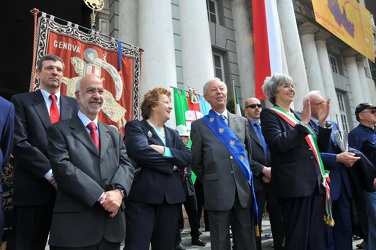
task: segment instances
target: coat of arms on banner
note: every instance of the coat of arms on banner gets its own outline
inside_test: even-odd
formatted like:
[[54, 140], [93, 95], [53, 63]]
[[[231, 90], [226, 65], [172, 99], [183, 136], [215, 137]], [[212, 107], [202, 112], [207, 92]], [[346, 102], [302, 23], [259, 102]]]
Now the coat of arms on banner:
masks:
[[[75, 90], [78, 79], [85, 74], [95, 74], [101, 78], [105, 89], [104, 96], [105, 101], [102, 111], [99, 115], [99, 119], [106, 124], [114, 125], [120, 129], [124, 128], [126, 121], [139, 117], [139, 89], [141, 56], [142, 50], [135, 46], [120, 42], [113, 38], [100, 35], [97, 31], [93, 30], [88, 33], [82, 32], [78, 25], [70, 23], [63, 25], [55, 21], [53, 16], [47, 17], [47, 13], [43, 13], [38, 19], [37, 36], [38, 36], [35, 63], [45, 54], [53, 54], [62, 58], [65, 64], [63, 83], [61, 87], [61, 92], [68, 96], [74, 97]], [[39, 87], [39, 83], [37, 78], [31, 80], [31, 85], [30, 90], [35, 92]]]

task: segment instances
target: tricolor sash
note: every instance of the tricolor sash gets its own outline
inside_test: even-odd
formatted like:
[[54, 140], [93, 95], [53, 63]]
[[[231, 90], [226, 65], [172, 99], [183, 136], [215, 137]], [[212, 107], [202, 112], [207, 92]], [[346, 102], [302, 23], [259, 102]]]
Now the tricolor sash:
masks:
[[253, 204], [255, 216], [256, 226], [255, 234], [259, 237], [258, 221], [257, 223], [258, 213], [258, 209], [254, 190], [253, 179], [252, 171], [251, 171], [248, 159], [248, 154], [244, 146], [230, 128], [218, 114], [212, 110], [210, 110], [208, 115], [203, 116], [203, 120], [206, 124], [211, 130], [225, 146], [233, 156], [236, 161], [241, 169], [246, 179], [252, 190], [253, 198]]
[[[321, 184], [325, 187], [326, 192], [325, 207], [326, 213], [324, 217], [324, 222], [330, 226], [334, 226], [335, 223], [332, 214], [331, 206], [332, 208], [330, 193], [330, 189], [328, 183], [330, 180], [329, 175], [329, 171], [324, 169], [324, 167], [318, 147], [316, 134], [310, 126], [304, 126], [309, 130], [310, 134], [309, 134], [304, 138], [312, 151], [316, 160], [321, 176], [322, 180]], [[273, 106], [273, 108], [269, 108], [274, 111], [290, 125], [293, 127], [300, 122], [294, 115], [291, 115], [281, 108], [277, 106]]]

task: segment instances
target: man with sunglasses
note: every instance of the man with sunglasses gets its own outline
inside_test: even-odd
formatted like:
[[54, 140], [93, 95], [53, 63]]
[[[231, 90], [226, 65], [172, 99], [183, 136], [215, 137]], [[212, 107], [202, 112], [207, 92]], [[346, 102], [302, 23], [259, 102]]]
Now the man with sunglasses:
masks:
[[[250, 164], [254, 177], [254, 185], [259, 212], [258, 213], [258, 224], [261, 232], [262, 217], [265, 204], [266, 201], [266, 206], [269, 216], [273, 236], [274, 250], [283, 249], [284, 231], [280, 207], [275, 196], [272, 192], [270, 181], [271, 181], [271, 161], [268, 148], [261, 131], [260, 114], [262, 110], [262, 106], [259, 99], [252, 97], [245, 101], [244, 110], [249, 120], [250, 126], [248, 126], [251, 140], [252, 158]], [[261, 250], [261, 234], [260, 237], [256, 237], [256, 245], [258, 250]]]
[[[360, 124], [349, 133], [349, 146], [359, 150], [376, 166], [376, 133], [375, 129], [376, 119], [376, 106], [369, 103], [360, 103], [355, 110], [356, 119]], [[375, 249], [376, 245], [376, 192], [364, 192], [365, 194], [367, 212], [368, 220], [368, 249]], [[375, 186], [375, 180], [374, 183]]]

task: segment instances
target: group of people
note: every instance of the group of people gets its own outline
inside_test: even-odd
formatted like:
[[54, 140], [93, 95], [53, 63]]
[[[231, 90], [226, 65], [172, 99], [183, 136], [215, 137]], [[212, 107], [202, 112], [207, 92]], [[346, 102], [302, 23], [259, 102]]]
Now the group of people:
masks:
[[[262, 88], [265, 95], [273, 106], [263, 110], [259, 99], [252, 97], [246, 100], [244, 110], [247, 118], [230, 113], [227, 109], [227, 86], [218, 78], [210, 79], [203, 87], [204, 98], [212, 105], [209, 114], [191, 124], [190, 138], [192, 142], [191, 150], [187, 146], [188, 134], [185, 127], [171, 129], [165, 125], [172, 112], [171, 93], [163, 88], [155, 88], [145, 93], [141, 106], [142, 120], [133, 120], [126, 123], [124, 139], [118, 129], [99, 122], [98, 115], [105, 101], [102, 81], [96, 75], [90, 74], [81, 77], [76, 86], [75, 99], [63, 95], [60, 91], [64, 68], [62, 59], [54, 55], [44, 55], [36, 66], [41, 90], [14, 95], [10, 103], [0, 97], [1, 113], [0, 119], [1, 145], [0, 163], [3, 168], [12, 153], [15, 160], [13, 202], [16, 211], [15, 242], [9, 242], [8, 249], [44, 249], [49, 235], [50, 250], [71, 249], [119, 249], [123, 241], [125, 250], [160, 250], [185, 249], [180, 243], [179, 221], [182, 205], [186, 206], [191, 228], [192, 245], [204, 246], [205, 242], [200, 239], [199, 216], [191, 174], [192, 169], [203, 188], [205, 206], [210, 226], [211, 249], [262, 250], [261, 242], [262, 216], [265, 206], [269, 214], [275, 249], [352, 249], [352, 218], [356, 210], [367, 250], [376, 247], [376, 194], [375, 190], [376, 140], [376, 107], [368, 103], [359, 104], [354, 112], [360, 124], [348, 135], [350, 149], [344, 149], [340, 139], [345, 137], [335, 122], [327, 119], [331, 100], [324, 100], [319, 91], [311, 91], [305, 96], [302, 112], [293, 111], [290, 107], [295, 95], [293, 80], [288, 75], [276, 74], [266, 78]], [[357, 180], [352, 173], [353, 169], [360, 171]], [[355, 199], [357, 204], [355, 210], [352, 205]], [[230, 229], [233, 237], [231, 246]]]

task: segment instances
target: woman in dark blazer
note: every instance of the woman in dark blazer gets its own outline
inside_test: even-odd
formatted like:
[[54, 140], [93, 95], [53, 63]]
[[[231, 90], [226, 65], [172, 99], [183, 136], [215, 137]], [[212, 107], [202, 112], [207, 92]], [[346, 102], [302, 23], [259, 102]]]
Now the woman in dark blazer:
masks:
[[323, 166], [319, 164], [319, 158], [315, 158], [315, 145], [318, 146], [318, 151], [323, 152], [327, 151], [331, 131], [330, 124], [326, 123], [329, 110], [329, 99], [322, 109], [319, 121], [321, 125], [316, 139], [307, 142], [306, 138], [315, 138], [314, 130], [308, 126], [311, 117], [309, 99], [305, 102], [301, 115], [297, 115], [289, 106], [293, 101], [295, 93], [292, 79], [288, 76], [279, 74], [275, 74], [266, 78], [263, 87], [264, 94], [274, 106], [268, 109], [264, 109], [261, 114], [262, 131], [269, 148], [273, 166], [272, 175], [273, 182], [272, 187], [281, 206], [286, 238], [285, 250], [325, 249], [325, 237], [324, 208], [323, 197], [325, 192], [324, 183], [326, 173], [323, 170]]
[[125, 244], [125, 250], [148, 250], [151, 242], [152, 250], [165, 250], [173, 248], [181, 205], [185, 200], [185, 194], [181, 183], [184, 176], [184, 169], [191, 164], [191, 155], [189, 150], [185, 145], [176, 131], [165, 126], [166, 121], [170, 119], [170, 114], [172, 110], [170, 92], [163, 88], [155, 88], [145, 93], [141, 108], [143, 121], [134, 120], [127, 123], [125, 141], [129, 157], [131, 157], [137, 166], [136, 175], [126, 203], [125, 209], [127, 225]]

